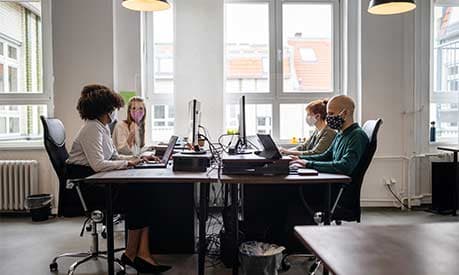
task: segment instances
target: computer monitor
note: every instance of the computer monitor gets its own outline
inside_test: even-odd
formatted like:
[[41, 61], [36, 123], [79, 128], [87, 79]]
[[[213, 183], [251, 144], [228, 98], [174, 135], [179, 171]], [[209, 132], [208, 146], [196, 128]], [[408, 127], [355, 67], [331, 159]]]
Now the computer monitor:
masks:
[[190, 125], [189, 134], [189, 139], [190, 143], [195, 151], [199, 151], [199, 146], [198, 142], [199, 136], [199, 129], [201, 114], [201, 103], [195, 99], [194, 99], [189, 102], [188, 106], [189, 118], [189, 127]]
[[192, 146], [192, 150], [187, 150], [182, 152], [182, 153], [189, 154], [201, 154], [205, 153], [205, 150], [200, 150], [198, 139], [199, 141], [199, 129], [201, 121], [201, 102], [195, 99], [194, 99], [189, 102], [188, 106], [189, 118], [189, 142]]
[[239, 139], [238, 144], [241, 150], [242, 149], [246, 149], [247, 145], [246, 128], [246, 119], [245, 100], [245, 96], [242, 96], [239, 103], [240, 112], [239, 117], [239, 134], [238, 132]]

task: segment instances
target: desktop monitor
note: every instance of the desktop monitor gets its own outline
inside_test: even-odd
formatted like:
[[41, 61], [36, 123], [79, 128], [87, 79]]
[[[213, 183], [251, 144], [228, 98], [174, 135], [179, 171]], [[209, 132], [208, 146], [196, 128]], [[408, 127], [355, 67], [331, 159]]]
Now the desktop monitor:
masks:
[[195, 99], [194, 99], [189, 102], [188, 106], [189, 118], [189, 123], [190, 127], [189, 132], [189, 141], [195, 151], [199, 151], [199, 145], [198, 141], [199, 135], [199, 129], [201, 117], [201, 103]]
[[240, 112], [239, 117], [239, 131], [238, 135], [239, 139], [238, 141], [238, 145], [240, 149], [245, 149], [247, 145], [246, 128], [246, 119], [245, 100], [245, 96], [242, 96], [239, 103]]

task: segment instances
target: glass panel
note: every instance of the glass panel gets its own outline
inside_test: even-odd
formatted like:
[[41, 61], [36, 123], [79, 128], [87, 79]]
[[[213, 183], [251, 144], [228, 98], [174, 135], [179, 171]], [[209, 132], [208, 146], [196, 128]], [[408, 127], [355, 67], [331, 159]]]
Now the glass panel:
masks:
[[[272, 134], [272, 104], [246, 104], [246, 129], [247, 135], [266, 134]], [[239, 119], [240, 109], [238, 104], [226, 104], [226, 130], [237, 132], [239, 125]]]
[[18, 75], [17, 68], [12, 67], [8, 67], [8, 75], [9, 91], [12, 92], [17, 92], [18, 90]]
[[333, 25], [332, 14], [333, 9], [331, 4], [299, 4], [287, 3], [283, 5], [283, 92], [333, 92]]
[[436, 6], [434, 9], [434, 25], [433, 72], [433, 89], [430, 96], [430, 133], [429, 140], [432, 142], [444, 142], [457, 144], [459, 139], [459, 130], [458, 126], [459, 118], [459, 36], [456, 35], [459, 25], [459, 7], [444, 7]]
[[41, 13], [41, 0], [35, 0], [33, 1], [0, 1], [0, 13], [7, 14], [7, 24], [0, 23], [0, 37], [7, 37], [12, 39], [7, 41], [3, 40], [0, 46], [0, 55], [5, 57], [2, 62], [4, 67], [3, 70], [3, 86], [0, 82], [0, 93], [8, 92], [15, 93], [43, 93], [42, 83], [43, 73]]
[[305, 110], [306, 104], [280, 104], [280, 140], [290, 140], [294, 137], [298, 140], [299, 138], [303, 139], [309, 137], [312, 133], [314, 131], [314, 127], [310, 127], [306, 122], [306, 112]]
[[153, 105], [152, 108], [154, 111], [152, 117], [152, 141], [156, 142], [160, 141], [167, 142], [170, 137], [174, 133], [175, 119], [175, 114], [174, 109], [172, 105], [161, 105]]
[[153, 14], [153, 18], [154, 22], [153, 25], [154, 55], [154, 59], [156, 63], [154, 67], [154, 93], [163, 93], [172, 94], [174, 90], [174, 70], [173, 66], [174, 60], [174, 29], [173, 8]]
[[[225, 5], [225, 37], [226, 41], [225, 54], [225, 88], [226, 92], [237, 93], [269, 93], [269, 7], [268, 3], [230, 3]], [[255, 85], [260, 81], [261, 85]]]
[[0, 109], [0, 141], [36, 140], [41, 139], [43, 134], [42, 127], [40, 119], [40, 115], [47, 115], [47, 109], [46, 105], [3, 105]]
[[12, 59], [17, 59], [17, 48], [10, 46], [8, 46], [8, 57]]

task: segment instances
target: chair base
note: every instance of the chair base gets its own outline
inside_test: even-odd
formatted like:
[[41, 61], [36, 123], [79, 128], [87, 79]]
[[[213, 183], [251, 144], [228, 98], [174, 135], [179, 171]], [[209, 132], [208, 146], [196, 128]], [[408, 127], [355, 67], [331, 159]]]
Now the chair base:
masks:
[[[65, 253], [58, 256], [53, 259], [49, 266], [51, 272], [55, 272], [58, 271], [58, 267], [57, 260], [61, 258], [82, 258], [82, 259], [75, 262], [71, 265], [69, 269], [67, 274], [69, 275], [73, 275], [77, 267], [82, 264], [92, 259], [97, 260], [98, 258], [107, 259], [107, 252], [105, 251], [100, 251], [96, 252], [85, 252]], [[115, 259], [115, 262], [119, 265], [122, 272], [124, 273], [125, 269], [118, 259]], [[125, 249], [123, 248], [117, 248], [119, 249], [115, 249], [115, 252], [123, 251]]]

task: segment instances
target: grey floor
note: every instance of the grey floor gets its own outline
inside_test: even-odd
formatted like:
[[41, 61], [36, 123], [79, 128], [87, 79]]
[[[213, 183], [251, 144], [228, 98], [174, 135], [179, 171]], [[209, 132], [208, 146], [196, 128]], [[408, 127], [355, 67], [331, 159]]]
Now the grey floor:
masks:
[[[38, 223], [32, 223], [29, 217], [11, 218], [0, 217], [0, 274], [10, 275], [23, 274], [31, 274], [35, 275], [50, 274], [48, 267], [50, 260], [57, 254], [71, 250], [84, 251], [88, 248], [89, 235], [83, 239], [78, 237], [82, 222], [81, 218], [64, 219], [60, 218]], [[437, 215], [420, 210], [416, 211], [402, 211], [395, 209], [366, 209], [363, 213], [362, 224], [406, 224], [440, 222], [459, 222], [459, 217]], [[193, 255], [181, 255], [177, 256], [157, 256], [160, 262], [175, 266], [167, 275], [189, 275], [196, 274], [196, 267], [197, 257]], [[76, 274], [96, 275], [95, 274], [106, 274], [106, 265], [103, 260], [91, 261], [78, 268]], [[293, 259], [293, 267], [285, 275], [305, 274], [306, 262], [301, 259]], [[231, 270], [220, 267], [208, 268], [206, 274], [215, 275], [222, 275], [231, 274]], [[64, 259], [59, 262], [59, 274], [66, 274], [67, 269], [73, 261], [72, 259]], [[123, 244], [123, 234], [120, 228], [116, 228], [116, 244]], [[128, 274], [136, 274], [134, 270], [128, 270]]]

